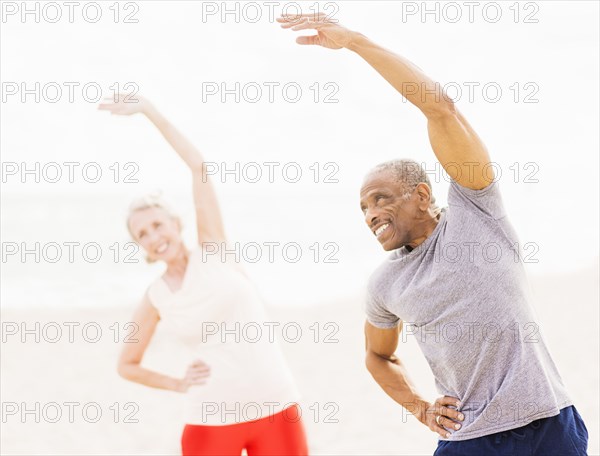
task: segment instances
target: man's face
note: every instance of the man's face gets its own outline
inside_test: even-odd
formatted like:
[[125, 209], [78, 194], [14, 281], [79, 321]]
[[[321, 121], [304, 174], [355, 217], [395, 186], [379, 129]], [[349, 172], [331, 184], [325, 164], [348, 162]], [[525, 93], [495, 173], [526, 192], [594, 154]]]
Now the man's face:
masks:
[[396, 249], [408, 244], [418, 237], [415, 232], [421, 222], [420, 217], [418, 192], [414, 192], [409, 199], [402, 199], [403, 189], [401, 183], [396, 180], [390, 171], [385, 170], [369, 174], [364, 181], [360, 194], [360, 205], [365, 217], [365, 221], [384, 249], [388, 251]]

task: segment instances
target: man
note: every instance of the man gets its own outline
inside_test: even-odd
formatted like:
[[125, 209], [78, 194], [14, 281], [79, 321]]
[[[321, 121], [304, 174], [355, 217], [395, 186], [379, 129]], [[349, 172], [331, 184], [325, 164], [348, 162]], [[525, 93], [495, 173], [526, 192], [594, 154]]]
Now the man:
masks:
[[[295, 30], [316, 30], [316, 35], [298, 37], [297, 43], [336, 49], [347, 48], [362, 57], [427, 118], [429, 139], [435, 155], [451, 179], [447, 208], [437, 208], [428, 176], [415, 161], [399, 160], [381, 164], [368, 174], [361, 189], [361, 206], [367, 224], [389, 256], [371, 277], [366, 312], [366, 367], [387, 394], [440, 436], [435, 455], [583, 455], [587, 449], [587, 429], [569, 397], [537, 327], [528, 299], [526, 278], [515, 232], [507, 219], [487, 149], [470, 125], [437, 84], [409, 61], [375, 44], [365, 37], [319, 15], [279, 18], [283, 28]], [[442, 397], [431, 403], [422, 398], [408, 379], [402, 364], [394, 354], [404, 323], [416, 338], [434, 374], [437, 388]]]

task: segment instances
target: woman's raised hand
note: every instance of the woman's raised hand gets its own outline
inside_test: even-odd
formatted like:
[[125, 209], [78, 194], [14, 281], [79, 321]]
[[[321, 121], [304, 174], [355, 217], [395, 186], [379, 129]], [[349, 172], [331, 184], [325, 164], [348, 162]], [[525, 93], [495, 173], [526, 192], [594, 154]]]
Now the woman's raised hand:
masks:
[[102, 103], [98, 106], [98, 109], [108, 111], [112, 114], [121, 115], [130, 115], [138, 113], [147, 113], [152, 104], [146, 99], [138, 95], [122, 94], [118, 93], [113, 97], [104, 98]]

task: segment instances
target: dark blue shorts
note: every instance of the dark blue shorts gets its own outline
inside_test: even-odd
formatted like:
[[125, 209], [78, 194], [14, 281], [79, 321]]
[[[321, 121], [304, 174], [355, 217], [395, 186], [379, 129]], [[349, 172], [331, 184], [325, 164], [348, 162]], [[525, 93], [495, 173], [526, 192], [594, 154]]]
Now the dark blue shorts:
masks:
[[571, 405], [560, 410], [560, 414], [550, 417], [536, 420], [522, 427], [463, 441], [450, 441], [440, 440], [433, 456], [525, 456], [587, 456], [588, 431], [581, 417], [575, 407]]

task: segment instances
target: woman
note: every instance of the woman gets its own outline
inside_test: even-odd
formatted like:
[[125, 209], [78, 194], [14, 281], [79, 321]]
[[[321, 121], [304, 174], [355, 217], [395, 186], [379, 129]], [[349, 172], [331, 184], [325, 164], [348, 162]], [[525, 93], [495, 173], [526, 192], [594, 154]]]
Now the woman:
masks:
[[[186, 422], [181, 441], [183, 455], [240, 455], [245, 448], [248, 455], [306, 455], [307, 448], [300, 410], [296, 404], [298, 396], [289, 371], [277, 346], [264, 335], [257, 340], [255, 332], [242, 330], [260, 328], [260, 322], [265, 320], [262, 303], [254, 287], [230, 255], [215, 254], [215, 247], [225, 248], [227, 242], [216, 195], [206, 172], [202, 155], [146, 100], [138, 97], [138, 103], [123, 102], [120, 95], [118, 103], [111, 101], [100, 105], [99, 109], [120, 115], [143, 114], [155, 125], [191, 171], [198, 238], [198, 245], [190, 249], [182, 241], [180, 220], [160, 199], [151, 197], [135, 202], [130, 209], [127, 226], [132, 238], [145, 250], [148, 261], [162, 261], [166, 266], [165, 272], [150, 285], [132, 319], [139, 327], [137, 344], [124, 344], [117, 371], [124, 378], [147, 386], [186, 393]], [[172, 378], [141, 367], [143, 356], [159, 321], [175, 330], [181, 342], [202, 360], [192, 360], [183, 379]]]

